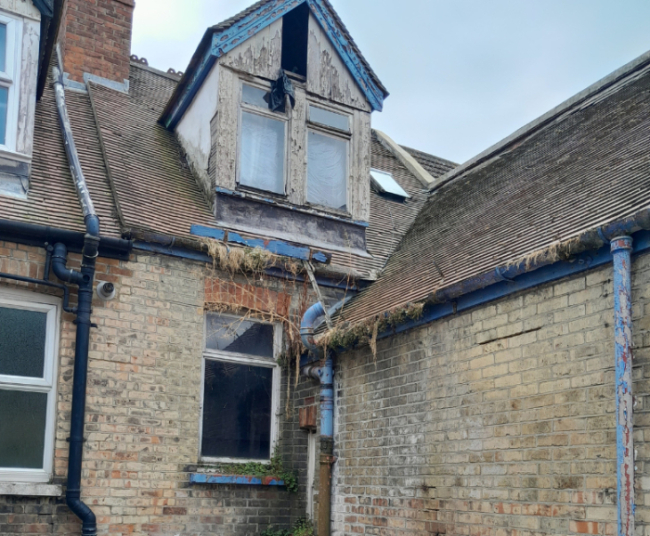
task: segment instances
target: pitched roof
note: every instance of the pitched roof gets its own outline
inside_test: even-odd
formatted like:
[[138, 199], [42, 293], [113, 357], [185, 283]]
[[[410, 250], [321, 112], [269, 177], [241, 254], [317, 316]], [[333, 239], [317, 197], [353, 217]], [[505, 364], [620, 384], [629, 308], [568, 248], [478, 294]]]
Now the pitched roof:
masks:
[[434, 190], [377, 282], [352, 301], [344, 312], [346, 320], [356, 322], [411, 302], [424, 300], [432, 292], [481, 274], [575, 236], [604, 223], [632, 214], [650, 205], [650, 155], [647, 141], [650, 135], [650, 54], [628, 66], [627, 70], [560, 108], [518, 135], [463, 171], [454, 170], [448, 173], [449, 180]]
[[[78, 231], [85, 231], [84, 219], [66, 156], [51, 81], [46, 85], [43, 96], [36, 106], [33, 158], [28, 199], [22, 199], [0, 196], [0, 213], [2, 218]], [[77, 92], [66, 92], [66, 101], [80, 160], [101, 225], [101, 233], [105, 236], [120, 237], [120, 231], [106, 172], [99, 145], [97, 132], [88, 95]]]
[[217, 58], [239, 45], [243, 40], [248, 39], [291, 10], [306, 2], [332, 40], [335, 47], [353, 73], [374, 109], [381, 110], [381, 104], [389, 93], [363, 55], [344, 24], [328, 0], [261, 0], [234, 16], [206, 30], [177, 87], [161, 114], [160, 120], [166, 127], [171, 128], [177, 124], [204, 80]]
[[[178, 82], [177, 77], [138, 63], [131, 63], [129, 95], [90, 82], [88, 94], [66, 90], [66, 102], [83, 170], [101, 222], [103, 235], [120, 236], [136, 230], [183, 238], [191, 238], [190, 229], [193, 224], [214, 226], [215, 221], [207, 199], [184, 159], [176, 136], [156, 121]], [[33, 168], [30, 190], [27, 201], [0, 195], [0, 212], [4, 218], [81, 231], [85, 229], [82, 214], [66, 158], [51, 84], [47, 84], [44, 96], [37, 106]], [[367, 278], [372, 271], [380, 271], [427, 198], [426, 188], [372, 135], [372, 166], [391, 173], [412, 198], [400, 203], [372, 191], [371, 196], [371, 213], [367, 236], [369, 258], [333, 251], [332, 267], [350, 268]], [[423, 157], [440, 164], [438, 175], [450, 170], [453, 164], [422, 153]]]

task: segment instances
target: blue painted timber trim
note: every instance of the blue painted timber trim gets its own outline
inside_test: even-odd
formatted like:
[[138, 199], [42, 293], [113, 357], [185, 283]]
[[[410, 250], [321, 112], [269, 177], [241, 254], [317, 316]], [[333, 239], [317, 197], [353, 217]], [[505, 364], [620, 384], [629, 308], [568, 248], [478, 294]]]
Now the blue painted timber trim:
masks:
[[[609, 245], [594, 252], [586, 252], [569, 261], [560, 261], [520, 275], [506, 281], [501, 281], [472, 292], [467, 293], [445, 303], [425, 305], [422, 316], [416, 320], [410, 320], [378, 334], [378, 339], [382, 339], [408, 330], [416, 328], [446, 317], [513, 294], [528, 289], [601, 266], [612, 263], [613, 259]], [[641, 230], [633, 234], [634, 244], [631, 254], [640, 254], [650, 251], [650, 231]], [[313, 355], [305, 353], [301, 358], [301, 368], [316, 360]], [[336, 348], [338, 352], [346, 350], [348, 348]]]
[[380, 88], [373, 79], [359, 56], [355, 54], [350, 42], [346, 38], [341, 31], [337, 22], [322, 0], [307, 0], [312, 12], [319, 23], [332, 42], [339, 55], [371, 105], [373, 111], [382, 111], [383, 107], [383, 102], [388, 95], [385, 91]]
[[195, 484], [214, 484], [247, 485], [278, 486], [285, 486], [285, 481], [274, 477], [261, 477], [246, 475], [224, 475], [200, 473], [190, 473], [190, 483]]
[[165, 127], [171, 129], [176, 126], [198, 92], [203, 82], [208, 75], [217, 58], [214, 54], [214, 44], [205, 50], [199, 64], [191, 75], [188, 82], [177, 99], [177, 101], [169, 113], [162, 119]]
[[225, 230], [198, 225], [192, 225], [190, 231], [192, 235], [212, 238], [218, 240], [227, 240], [228, 243], [236, 244], [252, 248], [261, 248], [277, 255], [302, 260], [313, 260], [317, 262], [325, 263], [329, 262], [329, 258], [326, 253], [318, 251], [312, 252], [309, 247], [305, 247], [295, 246], [283, 241], [275, 240], [268, 240], [256, 238], [245, 238], [235, 232], [229, 231], [226, 236]]
[[224, 240], [226, 235], [224, 230], [213, 228], [197, 225], [192, 225], [190, 231], [192, 235], [210, 238], [218, 240]]
[[373, 80], [372, 74], [344, 36], [335, 18], [322, 0], [273, 0], [264, 4], [235, 24], [223, 31], [208, 30], [204, 39], [213, 31], [210, 46], [206, 46], [202, 40], [201, 46], [205, 47], [202, 58], [192, 74], [186, 73], [190, 78], [183, 87], [173, 106], [162, 120], [166, 128], [170, 129], [176, 126], [189, 106], [216, 60], [221, 57], [277, 20], [296, 7], [307, 2], [312, 12], [333, 44], [339, 55], [365, 95], [374, 111], [382, 111], [383, 101], [389, 94]]
[[215, 187], [216, 193], [250, 200], [261, 203], [265, 203], [277, 206], [289, 210], [300, 212], [307, 214], [314, 214], [316, 217], [333, 220], [355, 225], [366, 228], [370, 227], [368, 222], [357, 220], [350, 220], [340, 216], [307, 210], [304, 208], [279, 202], [274, 199], [261, 197], [242, 192], [233, 191], [222, 187]]

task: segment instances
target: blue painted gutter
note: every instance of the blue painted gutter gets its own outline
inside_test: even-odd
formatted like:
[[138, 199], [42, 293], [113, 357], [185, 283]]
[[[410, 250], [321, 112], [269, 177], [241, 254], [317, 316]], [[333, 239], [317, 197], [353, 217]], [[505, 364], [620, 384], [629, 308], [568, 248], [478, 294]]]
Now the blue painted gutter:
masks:
[[617, 487], [618, 536], [635, 536], [634, 504], [634, 472], [633, 420], [632, 343], [632, 307], [631, 284], [631, 255], [633, 239], [627, 235], [611, 240], [611, 251], [613, 256], [614, 290], [615, 366], [616, 414]]

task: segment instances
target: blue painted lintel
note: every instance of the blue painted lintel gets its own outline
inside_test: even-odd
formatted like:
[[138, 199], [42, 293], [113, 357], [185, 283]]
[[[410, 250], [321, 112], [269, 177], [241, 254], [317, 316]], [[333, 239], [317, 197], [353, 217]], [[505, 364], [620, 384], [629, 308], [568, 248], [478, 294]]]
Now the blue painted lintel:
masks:
[[210, 238], [218, 240], [227, 240], [228, 243], [241, 245], [247, 247], [264, 249], [276, 255], [303, 260], [312, 260], [316, 262], [325, 263], [329, 262], [329, 257], [326, 253], [319, 251], [312, 252], [309, 247], [303, 247], [294, 245], [278, 240], [269, 240], [258, 238], [246, 238], [235, 232], [231, 231], [227, 233], [221, 229], [197, 225], [192, 225], [190, 231], [192, 235]]
[[260, 477], [248, 475], [227, 475], [203, 473], [190, 473], [190, 483], [195, 484], [219, 484], [242, 485], [276, 486], [285, 486], [285, 481], [274, 477]]

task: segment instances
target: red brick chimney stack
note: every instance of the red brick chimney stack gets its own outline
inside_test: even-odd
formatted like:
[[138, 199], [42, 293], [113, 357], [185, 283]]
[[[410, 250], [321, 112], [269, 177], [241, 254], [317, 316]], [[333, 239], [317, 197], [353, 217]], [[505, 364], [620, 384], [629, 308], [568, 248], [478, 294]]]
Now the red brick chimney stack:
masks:
[[65, 9], [64, 24], [61, 33], [61, 48], [64, 63], [63, 71], [68, 73], [71, 80], [83, 83], [83, 74], [87, 73], [121, 83], [129, 79], [129, 64], [134, 0], [67, 0]]

